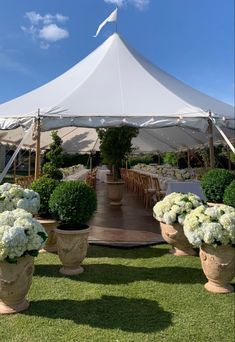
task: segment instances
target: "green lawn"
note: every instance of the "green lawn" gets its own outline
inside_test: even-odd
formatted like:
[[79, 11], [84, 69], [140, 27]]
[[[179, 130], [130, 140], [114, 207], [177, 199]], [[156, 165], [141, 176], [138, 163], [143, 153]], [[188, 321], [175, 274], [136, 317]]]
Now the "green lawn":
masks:
[[34, 279], [28, 297], [31, 303], [30, 308], [26, 311], [20, 314], [0, 316], [0, 341], [43, 342], [59, 341], [78, 342], [88, 341], [93, 342], [136, 342], [140, 341], [195, 342], [234, 342], [234, 294], [223, 295], [213, 294], [206, 291], [203, 286], [206, 280], [200, 266], [200, 261], [198, 257], [176, 257], [168, 254], [168, 245], [155, 245], [157, 246], [125, 250], [95, 246], [90, 246], [88, 256], [84, 262], [85, 272], [79, 276], [71, 277], [64, 277], [58, 273], [60, 263], [57, 255], [49, 254], [42, 254], [35, 260], [36, 264]]

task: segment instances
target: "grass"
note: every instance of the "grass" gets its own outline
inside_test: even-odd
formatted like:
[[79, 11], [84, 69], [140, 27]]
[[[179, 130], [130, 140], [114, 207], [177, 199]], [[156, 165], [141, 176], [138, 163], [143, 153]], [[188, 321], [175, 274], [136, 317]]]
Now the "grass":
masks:
[[35, 274], [28, 298], [31, 304], [28, 310], [20, 314], [0, 316], [0, 341], [23, 342], [52, 342], [56, 341], [81, 342], [85, 341], [96, 342], [148, 342], [153, 341], [182, 342], [186, 341], [205, 342], [234, 342], [234, 294], [220, 295], [207, 292], [203, 286], [206, 279], [201, 269], [199, 257], [176, 257], [169, 254], [167, 245], [158, 245], [150, 247], [124, 250], [97, 246], [90, 246], [88, 255], [84, 262], [85, 272], [79, 276], [65, 277], [59, 274], [60, 263], [56, 254], [41, 254], [35, 261]]

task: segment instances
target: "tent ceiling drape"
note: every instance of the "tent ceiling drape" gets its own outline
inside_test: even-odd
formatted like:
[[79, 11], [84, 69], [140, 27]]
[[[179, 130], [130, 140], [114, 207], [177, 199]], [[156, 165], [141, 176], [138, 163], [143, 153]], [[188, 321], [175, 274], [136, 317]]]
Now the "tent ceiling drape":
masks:
[[[38, 109], [40, 109], [42, 136], [42, 147], [48, 145], [49, 134], [45, 131], [59, 128], [59, 132], [68, 147], [73, 145], [76, 150], [87, 148], [91, 150], [96, 140], [96, 134], [94, 130], [86, 129], [93, 127], [105, 127], [121, 125], [133, 125], [141, 128], [139, 137], [134, 140], [135, 146], [141, 150], [147, 150], [164, 151], [193, 146], [206, 143], [208, 138], [206, 135], [209, 112], [211, 110], [213, 119], [220, 125], [229, 137], [234, 137], [234, 107], [206, 95], [181, 82], [145, 60], [115, 33], [94, 51], [84, 59], [62, 75], [43, 86], [13, 100], [0, 105], [0, 130], [18, 129], [17, 134], [13, 134], [0, 131], [0, 141], [15, 141], [21, 134], [18, 127], [28, 127], [32, 121], [38, 116]], [[78, 146], [79, 141], [83, 142], [83, 147]], [[222, 139], [217, 133], [215, 139]], [[87, 127], [82, 129], [74, 127]], [[8, 139], [10, 134], [12, 139]]]

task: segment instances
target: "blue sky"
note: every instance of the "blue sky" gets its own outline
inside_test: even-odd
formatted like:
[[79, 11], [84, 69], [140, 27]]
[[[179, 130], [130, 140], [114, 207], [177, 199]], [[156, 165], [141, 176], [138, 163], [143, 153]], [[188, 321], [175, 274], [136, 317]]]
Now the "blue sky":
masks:
[[97, 38], [92, 38], [99, 25], [115, 8], [115, 3], [119, 3], [118, 31], [132, 46], [152, 62], [181, 80], [202, 91], [223, 101], [234, 104], [234, 0], [59, 0], [0, 0], [0, 104], [36, 88], [63, 73], [92, 51], [115, 31], [115, 23], [109, 23], [102, 30]]

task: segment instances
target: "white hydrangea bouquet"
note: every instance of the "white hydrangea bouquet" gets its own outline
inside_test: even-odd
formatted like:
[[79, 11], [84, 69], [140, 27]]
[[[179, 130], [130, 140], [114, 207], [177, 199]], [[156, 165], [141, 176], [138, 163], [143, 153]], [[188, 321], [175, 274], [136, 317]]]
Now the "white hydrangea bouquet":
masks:
[[194, 209], [203, 204], [203, 202], [197, 195], [190, 193], [185, 194], [181, 193], [177, 193], [175, 192], [165, 196], [163, 200], [156, 203], [153, 209], [153, 216], [159, 221], [163, 222], [167, 224], [179, 223], [183, 225], [186, 215]]
[[190, 243], [196, 247], [200, 247], [204, 243], [211, 245], [215, 247], [221, 245], [235, 245], [235, 209], [232, 207], [224, 205], [219, 205], [211, 207], [199, 206], [186, 216], [183, 227], [185, 236], [186, 236]]
[[37, 220], [33, 218], [32, 214], [28, 212], [23, 209], [16, 209], [12, 211], [5, 211], [2, 213], [0, 213], [0, 261], [6, 260], [11, 263], [16, 263], [18, 258], [25, 255], [37, 256], [39, 250], [43, 246], [46, 239], [47, 235], [43, 227]]
[[24, 189], [20, 186], [15, 184], [5, 183], [2, 185], [0, 185], [0, 213], [6, 211], [10, 211], [19, 208], [23, 209], [33, 214], [37, 214], [40, 207], [40, 198], [39, 194], [29, 189]]

